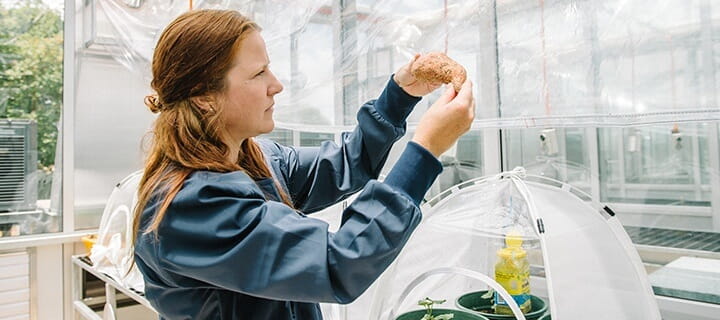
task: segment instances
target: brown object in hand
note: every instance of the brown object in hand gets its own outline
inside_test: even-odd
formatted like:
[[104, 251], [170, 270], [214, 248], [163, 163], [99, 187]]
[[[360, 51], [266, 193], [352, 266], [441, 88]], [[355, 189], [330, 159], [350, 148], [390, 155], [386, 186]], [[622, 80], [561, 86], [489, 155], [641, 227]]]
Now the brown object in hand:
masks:
[[429, 53], [418, 58], [412, 65], [411, 72], [414, 77], [420, 80], [437, 83], [437, 82], [448, 83], [452, 83], [456, 92], [459, 92], [462, 85], [466, 79], [466, 71], [464, 67], [447, 56], [446, 54], [438, 52]]

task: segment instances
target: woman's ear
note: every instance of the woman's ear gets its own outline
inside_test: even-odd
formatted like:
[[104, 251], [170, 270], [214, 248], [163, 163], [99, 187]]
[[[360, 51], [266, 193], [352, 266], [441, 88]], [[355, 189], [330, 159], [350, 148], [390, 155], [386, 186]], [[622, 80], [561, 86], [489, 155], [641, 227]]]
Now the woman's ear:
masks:
[[212, 97], [208, 95], [202, 95], [204, 96], [200, 96], [192, 97], [190, 98], [193, 104], [205, 112], [215, 112], [215, 99]]

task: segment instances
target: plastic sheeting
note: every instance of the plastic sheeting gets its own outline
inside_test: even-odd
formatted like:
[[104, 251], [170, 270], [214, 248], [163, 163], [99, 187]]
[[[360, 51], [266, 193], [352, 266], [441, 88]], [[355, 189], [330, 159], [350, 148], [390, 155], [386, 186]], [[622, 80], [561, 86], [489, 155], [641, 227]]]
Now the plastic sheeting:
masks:
[[503, 238], [510, 233], [522, 236], [530, 264], [543, 266], [546, 283], [531, 282], [531, 293], [545, 299], [554, 319], [660, 319], [659, 311], [640, 259], [629, 238], [615, 217], [600, 214], [597, 209], [583, 199], [589, 198], [583, 192], [557, 181], [546, 178], [525, 176], [522, 168], [491, 177], [469, 181], [452, 188], [430, 201], [424, 212], [424, 219], [399, 257], [378, 282], [367, 319], [392, 319], [400, 313], [419, 308], [415, 302], [427, 296], [433, 299], [448, 299], [451, 308], [462, 294], [486, 289], [494, 282], [486, 280], [483, 275], [493, 277], [497, 250], [504, 246]]
[[[475, 84], [480, 108], [476, 127], [525, 127], [620, 126], [679, 121], [720, 120], [720, 109], [717, 104], [719, 43], [716, 37], [720, 6], [710, 0], [678, 1], [625, 0], [597, 1], [563, 0], [549, 1], [435, 0], [431, 1], [361, 0], [305, 0], [301, 1], [261, 0], [252, 1], [207, 0], [194, 2], [194, 8], [226, 8], [238, 10], [256, 20], [263, 28], [274, 71], [285, 85], [287, 91], [278, 97], [277, 120], [282, 128], [332, 128], [336, 131], [353, 124], [355, 111], [362, 101], [376, 97], [389, 76], [416, 52], [444, 51], [465, 66]], [[103, 47], [126, 67], [146, 73], [156, 38], [168, 22], [189, 8], [189, 1], [151, 0], [110, 0], [85, 2], [95, 10], [98, 30], [104, 22], [110, 40]], [[431, 102], [437, 95], [431, 95], [426, 101]]]

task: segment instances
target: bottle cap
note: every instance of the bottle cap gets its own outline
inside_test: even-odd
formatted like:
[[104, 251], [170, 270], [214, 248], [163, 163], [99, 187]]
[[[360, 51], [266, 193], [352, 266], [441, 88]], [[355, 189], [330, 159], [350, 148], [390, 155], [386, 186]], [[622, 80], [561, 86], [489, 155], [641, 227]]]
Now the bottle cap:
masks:
[[515, 232], [511, 232], [505, 235], [505, 241], [506, 247], [498, 250], [497, 254], [502, 258], [523, 258], [527, 255], [526, 251], [522, 248], [523, 238], [519, 233]]
[[513, 247], [520, 248], [523, 242], [522, 236], [519, 233], [515, 232], [511, 232], [505, 235], [505, 242], [507, 247]]

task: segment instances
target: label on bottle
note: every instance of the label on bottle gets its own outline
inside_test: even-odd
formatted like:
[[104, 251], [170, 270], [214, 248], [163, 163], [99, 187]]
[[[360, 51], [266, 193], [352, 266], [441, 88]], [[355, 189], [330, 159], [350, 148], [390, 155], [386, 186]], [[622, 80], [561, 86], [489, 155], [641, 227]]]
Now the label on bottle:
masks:
[[[529, 272], [517, 273], [505, 273], [496, 271], [495, 274], [496, 281], [509, 292], [518, 305], [522, 307], [530, 299], [529, 290], [530, 292], [529, 281]], [[507, 302], [495, 291], [495, 299], [496, 305], [508, 306]]]

